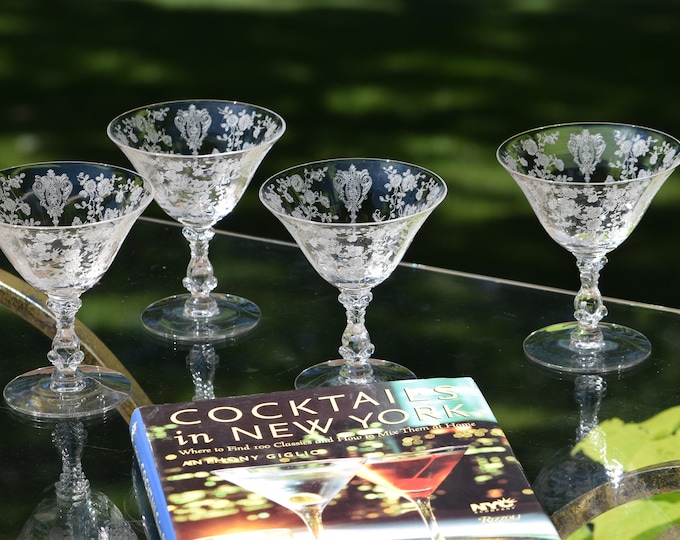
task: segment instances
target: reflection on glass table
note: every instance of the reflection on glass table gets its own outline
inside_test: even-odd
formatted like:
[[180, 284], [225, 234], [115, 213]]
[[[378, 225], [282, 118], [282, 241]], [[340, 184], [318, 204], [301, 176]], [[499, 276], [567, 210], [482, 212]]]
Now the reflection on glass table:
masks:
[[54, 485], [54, 493], [39, 503], [22, 528], [18, 538], [22, 540], [53, 540], [57, 538], [67, 540], [98, 539], [136, 540], [137, 536], [118, 507], [104, 493], [92, 490], [83, 470], [82, 463], [82, 455], [87, 439], [87, 431], [83, 421], [77, 419], [59, 420], [54, 427], [52, 440], [61, 457], [62, 469], [59, 479]]
[[[573, 377], [560, 376], [526, 359], [521, 341], [534, 329], [571, 316], [572, 291], [547, 288], [404, 262], [381, 286], [381, 301], [374, 304], [366, 318], [381, 355], [404, 364], [423, 377], [471, 376], [480, 386], [532, 483], [560, 449], [574, 446], [581, 421]], [[213, 345], [220, 360], [212, 381], [215, 396], [239, 395], [290, 389], [301, 370], [327, 357], [345, 323], [337, 318], [337, 291], [319, 277], [294, 243], [249, 238], [217, 230], [212, 243], [216, 268], [227, 268], [232, 285], [263, 308], [260, 324], [244, 337]], [[171, 346], [151, 338], [139, 320], [146, 305], [173, 292], [176, 275], [184, 271], [185, 264], [173, 248], [172, 236], [182, 230], [178, 224], [141, 217], [132, 230], [103, 281], [91, 291], [79, 314], [79, 321], [112, 352], [130, 378], [145, 391], [145, 397], [156, 403], [192, 401], [197, 389], [187, 367], [188, 347]], [[609, 373], [601, 375], [606, 383], [606, 397], [598, 403], [591, 394], [598, 425], [615, 417], [626, 423], [642, 421], [679, 405], [680, 310], [609, 298], [606, 304], [613, 320], [644, 333], [653, 345], [650, 357], [630, 373]], [[9, 434], [0, 444], [4, 489], [0, 491], [0, 530], [15, 539], [49, 486], [60, 473], [58, 464], [44, 458], [55, 451], [48, 433], [19, 424], [9, 414], [0, 415], [0, 431]], [[83, 466], [93, 486], [107, 494], [143, 539], [129, 475], [132, 452], [124, 412], [89, 430]], [[48, 325], [37, 327], [23, 319], [29, 293], [8, 300], [4, 278], [0, 280], [0, 321], [4, 334], [14, 338], [3, 341], [3, 385], [15, 374], [40, 366], [52, 337]], [[408, 331], [395, 331], [395, 317], [408, 312]], [[220, 507], [207, 493], [205, 503], [215, 502], [210, 511]], [[85, 352], [92, 350], [87, 339], [82, 340]], [[627, 448], [609, 447], [625, 453]], [[12, 269], [7, 260], [2, 268]]]

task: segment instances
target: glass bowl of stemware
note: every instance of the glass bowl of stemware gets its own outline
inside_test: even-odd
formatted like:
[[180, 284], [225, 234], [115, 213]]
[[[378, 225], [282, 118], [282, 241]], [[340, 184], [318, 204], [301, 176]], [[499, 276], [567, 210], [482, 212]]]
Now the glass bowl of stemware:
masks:
[[580, 276], [581, 286], [574, 299], [575, 321], [554, 324], [534, 332], [524, 340], [524, 351], [532, 361], [558, 372], [587, 373], [601, 373], [628, 369], [645, 360], [651, 352], [651, 343], [642, 333], [618, 324], [601, 322], [607, 313], [598, 285], [600, 272], [606, 261], [606, 255], [620, 245], [631, 233], [640, 221], [659, 189], [680, 163], [680, 142], [675, 138], [659, 131], [634, 125], [610, 123], [569, 123], [534, 129], [514, 136], [501, 144], [497, 151], [498, 160], [520, 187], [538, 219], [551, 238], [575, 256]]
[[323, 362], [306, 369], [295, 379], [296, 388], [327, 386], [415, 378], [413, 371], [398, 363], [372, 358], [374, 348], [365, 325], [365, 312], [372, 298], [372, 289], [387, 279], [397, 266], [423, 223], [446, 196], [447, 186], [437, 174], [418, 166], [388, 159], [372, 158], [343, 158], [319, 161], [293, 167], [274, 175], [261, 186], [259, 193], [262, 204], [282, 222], [314, 269], [329, 283], [340, 290], [339, 301], [346, 310], [347, 324], [341, 340], [340, 359]]
[[191, 256], [186, 275], [182, 282], [188, 293], [171, 296], [155, 302], [146, 308], [141, 316], [145, 329], [159, 337], [177, 342], [186, 342], [227, 339], [246, 333], [256, 326], [262, 316], [259, 307], [252, 301], [235, 295], [214, 292], [217, 282], [209, 256], [209, 243], [214, 235], [213, 226], [232, 211], [244, 193], [261, 161], [286, 130], [285, 122], [278, 114], [259, 106], [232, 101], [206, 100], [182, 100], [144, 106], [122, 114], [110, 122], [107, 129], [108, 136], [121, 150], [139, 173], [148, 178], [154, 187], [155, 199], [164, 212], [182, 225], [182, 233], [189, 243]]
[[75, 316], [82, 304], [80, 296], [98, 282], [109, 268], [133, 224], [153, 199], [152, 187], [142, 177], [131, 171], [109, 165], [80, 162], [55, 162], [17, 166], [0, 171], [0, 248], [19, 274], [31, 285], [47, 295], [47, 306], [56, 320], [56, 331], [48, 357], [52, 367], [40, 368], [16, 377], [4, 389], [4, 398], [10, 407], [27, 415], [41, 419], [88, 417], [98, 415], [117, 406], [128, 398], [131, 387], [130, 381], [120, 373], [103, 367], [81, 364], [84, 358], [75, 329]]

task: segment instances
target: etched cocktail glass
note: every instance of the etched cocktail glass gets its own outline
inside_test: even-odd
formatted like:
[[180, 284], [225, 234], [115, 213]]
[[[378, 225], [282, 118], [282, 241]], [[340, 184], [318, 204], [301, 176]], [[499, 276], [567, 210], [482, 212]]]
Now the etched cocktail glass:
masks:
[[656, 193], [680, 162], [680, 141], [656, 130], [631, 125], [607, 123], [572, 123], [539, 128], [519, 134], [502, 143], [497, 152], [497, 159], [519, 185], [543, 227], [557, 243], [575, 255], [580, 275], [581, 286], [574, 300], [575, 321], [552, 325], [534, 332], [524, 340], [524, 349], [529, 358], [541, 365], [561, 372], [596, 373], [627, 369], [645, 360], [651, 352], [650, 341], [640, 332], [617, 324], [600, 322], [607, 313], [598, 285], [599, 274], [606, 261], [606, 254], [618, 247], [630, 234], [641, 219]]
[[209, 243], [214, 235], [213, 226], [232, 211], [244, 193], [261, 161], [285, 131], [285, 122], [279, 115], [262, 107], [238, 102], [206, 100], [168, 102], [145, 106], [120, 115], [109, 124], [107, 132], [140, 174], [149, 179], [154, 187], [156, 201], [168, 215], [183, 225], [182, 231], [190, 246], [191, 258], [183, 284], [189, 293], [172, 296], [158, 301], [146, 308], [142, 315], [143, 326], [154, 335], [174, 341], [219, 340], [245, 333], [256, 326], [261, 316], [260, 308], [251, 301], [235, 295], [214, 292], [217, 282], [209, 256]]
[[18, 166], [0, 171], [0, 247], [17, 272], [31, 285], [48, 295], [47, 306], [56, 319], [56, 331], [48, 357], [53, 367], [37, 369], [13, 379], [4, 389], [4, 398], [10, 407], [27, 415], [42, 418], [65, 418], [94, 416], [115, 407], [127, 399], [131, 388], [130, 381], [120, 373], [101, 367], [80, 364], [85, 359], [74, 327], [76, 314], [82, 304], [79, 296], [98, 282], [107, 271], [133, 224], [152, 200], [153, 196], [150, 185], [133, 171], [107, 165], [79, 162], [56, 162]]
[[431, 496], [454, 469], [468, 449], [469, 445], [457, 445], [427, 449], [422, 449], [391, 455], [381, 455], [368, 457], [364, 466], [357, 474], [362, 478], [397, 493], [413, 503], [428, 529], [432, 540], [446, 540], [442, 534], [431, 505]]
[[251, 467], [228, 468], [212, 471], [218, 476], [244, 489], [260, 495], [296, 513], [303, 520], [315, 539], [320, 540], [323, 532], [322, 515], [323, 511], [328, 504], [345, 486], [354, 476], [364, 462], [363, 458], [339, 458], [314, 461], [284, 463]]
[[332, 159], [301, 165], [283, 171], [267, 180], [260, 188], [260, 200], [283, 223], [315, 270], [328, 282], [340, 290], [339, 300], [346, 310], [347, 322], [339, 350], [342, 359], [320, 363], [304, 370], [295, 381], [296, 388], [327, 386], [414, 378], [414, 374], [407, 368], [397, 363], [372, 358], [374, 348], [365, 325], [366, 310], [372, 298], [372, 289], [387, 279], [398, 265], [417, 232], [434, 209], [444, 198], [447, 191], [446, 184], [439, 176], [416, 165], [384, 159]]

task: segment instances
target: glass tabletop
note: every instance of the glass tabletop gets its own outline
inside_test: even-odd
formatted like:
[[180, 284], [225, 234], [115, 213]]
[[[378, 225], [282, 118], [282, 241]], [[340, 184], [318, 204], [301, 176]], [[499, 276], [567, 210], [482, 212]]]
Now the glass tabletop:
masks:
[[[471, 376], [480, 386], [545, 507], [552, 512], [587, 488], [610, 479], [610, 461], [588, 470], [569, 451], [585, 437], [584, 451], [597, 451], [586, 435], [594, 425], [617, 426], [643, 422], [678, 405], [680, 311], [607, 298], [608, 320], [641, 330], [652, 342], [652, 356], [633, 371], [588, 377], [560, 376], [531, 363], [523, 354], [522, 341], [533, 329], [572, 319], [574, 293], [403, 262], [386, 282], [377, 287], [365, 321], [376, 349], [374, 357], [403, 363], [421, 378]], [[319, 277], [294, 244], [218, 232], [211, 244], [211, 258], [218, 281], [217, 291], [237, 294], [255, 302], [262, 311], [262, 320], [253, 332], [214, 346], [177, 345], [150, 337], [139, 324], [143, 307], [160, 298], [184, 292], [181, 283], [190, 256], [179, 225], [143, 217], [135, 226], [111, 268], [98, 285], [83, 295], [79, 319], [111, 352], [138, 382], [137, 404], [188, 401], [195, 397], [240, 395], [291, 389], [297, 373], [314, 363], [337, 358], [346, 315], [337, 300], [338, 292]], [[38, 425], [20, 418], [2, 406], [0, 456], [2, 462], [0, 531], [14, 538], [42, 499], [50, 496], [62, 470], [63, 451], [54, 447], [54, 425]], [[87, 438], [82, 451], [82, 469], [92, 488], [109, 496], [142, 538], [143, 528], [131, 478], [132, 452], [127, 427], [129, 407], [102, 420], [86, 423]], [[41, 330], [4, 307], [0, 312], [3, 335], [3, 384], [28, 369], [45, 366], [50, 340]], [[630, 438], [611, 436], [607, 451], [623, 464]], [[663, 454], [663, 462], [680, 458], [680, 450]], [[6, 260], [1, 267], [14, 274]], [[650, 452], [648, 459], [662, 461]]]

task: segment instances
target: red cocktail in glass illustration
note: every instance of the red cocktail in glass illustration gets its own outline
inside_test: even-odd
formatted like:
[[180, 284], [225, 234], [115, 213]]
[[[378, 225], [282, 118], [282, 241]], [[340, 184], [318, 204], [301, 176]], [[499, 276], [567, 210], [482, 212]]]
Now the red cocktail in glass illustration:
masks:
[[439, 527], [432, 510], [430, 497], [456, 466], [467, 450], [467, 445], [443, 447], [384, 456], [370, 457], [358, 475], [378, 485], [394, 491], [413, 502], [430, 531], [432, 540], [445, 540], [439, 531]]

